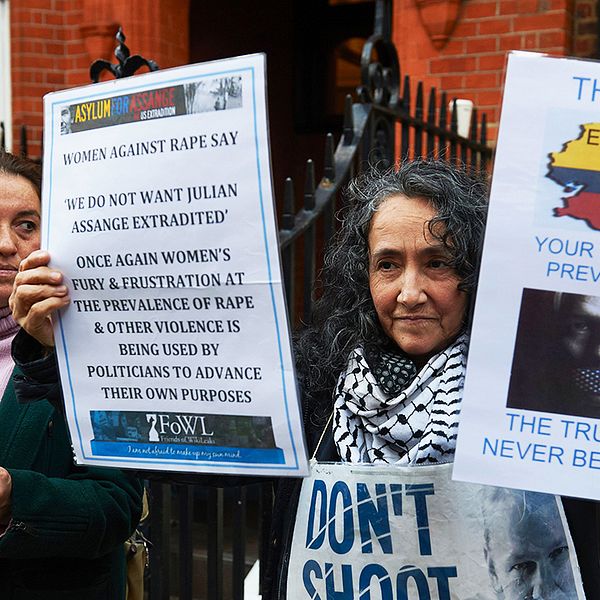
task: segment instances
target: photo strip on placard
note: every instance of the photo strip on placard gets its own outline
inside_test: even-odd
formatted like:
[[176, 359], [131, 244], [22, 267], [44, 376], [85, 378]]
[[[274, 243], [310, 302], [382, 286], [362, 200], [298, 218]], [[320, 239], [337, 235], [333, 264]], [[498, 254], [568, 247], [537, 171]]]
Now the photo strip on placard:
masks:
[[600, 418], [600, 358], [598, 351], [600, 344], [600, 297], [595, 296], [524, 288], [523, 291], [507, 403], [507, 407], [585, 417]]

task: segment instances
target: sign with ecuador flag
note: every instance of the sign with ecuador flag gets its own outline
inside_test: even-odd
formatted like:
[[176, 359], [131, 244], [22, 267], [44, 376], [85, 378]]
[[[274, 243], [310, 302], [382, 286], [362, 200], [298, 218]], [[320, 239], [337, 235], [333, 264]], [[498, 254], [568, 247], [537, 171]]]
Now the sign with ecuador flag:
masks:
[[469, 356], [454, 472], [454, 479], [600, 500], [597, 478], [600, 465], [600, 205], [600, 63], [527, 53], [509, 54], [504, 98]]

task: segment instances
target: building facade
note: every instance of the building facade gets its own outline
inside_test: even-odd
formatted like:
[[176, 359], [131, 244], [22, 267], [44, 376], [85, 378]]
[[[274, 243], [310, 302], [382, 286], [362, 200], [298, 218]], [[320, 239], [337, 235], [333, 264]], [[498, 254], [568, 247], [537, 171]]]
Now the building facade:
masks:
[[[42, 97], [47, 92], [89, 83], [89, 64], [97, 58], [113, 60], [117, 27], [122, 27], [132, 52], [154, 60], [163, 68], [258, 51], [267, 52], [274, 169], [277, 178], [295, 174], [296, 166], [320, 150], [313, 148], [316, 135], [339, 126], [344, 94], [353, 90], [360, 81], [360, 50], [373, 28], [375, 0], [264, 0], [257, 11], [255, 3], [226, 0], [216, 3], [199, 0], [139, 0], [130, 3], [119, 0], [0, 0], [0, 120], [6, 124], [6, 146], [17, 148], [21, 125], [28, 126], [29, 155], [41, 155]], [[399, 55], [402, 74], [448, 92], [449, 96], [471, 99], [479, 109], [487, 113], [492, 144], [498, 122], [505, 57], [508, 50], [528, 50], [583, 57], [598, 56], [598, 0], [393, 0], [393, 39]]]

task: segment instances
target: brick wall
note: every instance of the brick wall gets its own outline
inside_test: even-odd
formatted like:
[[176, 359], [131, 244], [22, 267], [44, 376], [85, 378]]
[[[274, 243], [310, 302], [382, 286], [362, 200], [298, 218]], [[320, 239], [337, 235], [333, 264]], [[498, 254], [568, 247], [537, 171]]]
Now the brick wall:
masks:
[[21, 125], [26, 124], [29, 131], [29, 152], [31, 156], [40, 156], [43, 120], [42, 97], [49, 92], [89, 83], [89, 67], [93, 59], [102, 58], [116, 62], [112, 53], [116, 44], [114, 38], [118, 25], [122, 26], [127, 38], [126, 42], [132, 52], [154, 59], [163, 68], [187, 63], [189, 54], [188, 22], [189, 0], [179, 0], [175, 3], [168, 0], [138, 0], [126, 3], [118, 0], [11, 0], [11, 58], [13, 125], [13, 145], [17, 150]]
[[[39, 156], [42, 127], [42, 96], [48, 92], [88, 83], [88, 68], [94, 58], [104, 58], [113, 61], [114, 34], [118, 25], [123, 26], [131, 52], [156, 60], [162, 68], [189, 63], [189, 0], [138, 0], [131, 2], [116, 0], [11, 0], [11, 40], [13, 119], [13, 139], [17, 142], [20, 126], [25, 123], [30, 130], [30, 154]], [[597, 23], [596, 0], [463, 0], [456, 25], [445, 47], [436, 50], [426, 32], [414, 0], [394, 0], [394, 38], [400, 57], [402, 73], [424, 81], [426, 85], [446, 90], [451, 97], [467, 97], [488, 115], [491, 139], [495, 139], [506, 51], [512, 48], [586, 57], [597, 55]]]
[[397, 47], [403, 72], [416, 80], [423, 79], [427, 87], [432, 86], [448, 92], [449, 96], [471, 99], [488, 117], [490, 138], [495, 140], [499, 115], [506, 54], [508, 50], [529, 50], [561, 55], [591, 56], [595, 51], [597, 18], [595, 11], [596, 0], [484, 0], [463, 0], [456, 24], [446, 45], [439, 50], [434, 47], [424, 27], [414, 0], [394, 0], [394, 41]]
[[573, 32], [573, 55], [579, 57], [598, 57], [599, 53], [599, 29], [598, 27], [597, 0], [576, 0], [575, 5], [574, 34]]

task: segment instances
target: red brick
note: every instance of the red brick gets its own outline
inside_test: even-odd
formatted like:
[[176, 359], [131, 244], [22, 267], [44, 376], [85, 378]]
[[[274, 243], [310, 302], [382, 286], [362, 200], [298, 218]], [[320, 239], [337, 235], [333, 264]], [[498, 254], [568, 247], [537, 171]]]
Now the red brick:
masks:
[[49, 41], [45, 43], [46, 53], [56, 55], [60, 54], [64, 54], [65, 49], [63, 44], [54, 42], [49, 42]]
[[478, 71], [496, 70], [501, 71], [503, 70], [506, 62], [506, 53], [502, 53], [486, 56], [482, 56], [478, 57], [478, 63], [477, 67]]
[[523, 48], [527, 50], [535, 50], [539, 49], [538, 34], [536, 33], [532, 33], [530, 34], [525, 34], [523, 37]]
[[43, 19], [43, 23], [50, 25], [60, 25], [60, 26], [64, 25], [64, 20], [63, 15], [51, 12], [49, 12], [44, 14]]
[[81, 25], [83, 16], [82, 12], [73, 12], [66, 15], [65, 16], [65, 25], [77, 26]]
[[459, 58], [450, 57], [446, 58], [433, 59], [431, 62], [431, 73], [457, 73], [471, 71], [475, 70], [475, 59], [471, 57], [463, 57]]
[[565, 25], [565, 13], [558, 11], [556, 12], [527, 16], [520, 16], [516, 17], [513, 24], [514, 28], [514, 31], [535, 31], [551, 29], [562, 29]]
[[541, 5], [542, 5], [544, 10], [550, 11], [559, 10], [565, 10], [568, 12], [573, 12], [573, 0], [540, 0]]
[[21, 57], [21, 63], [23, 67], [28, 68], [41, 69], [54, 68], [54, 58], [41, 55], [43, 56], [39, 56], [25, 56]]
[[595, 22], [590, 22], [588, 23], [582, 23], [578, 25], [577, 32], [578, 35], [595, 35], [597, 31], [598, 24]]
[[534, 14], [539, 12], [539, 0], [517, 0], [517, 6], [516, 13], [517, 15]]
[[485, 74], [479, 73], [472, 75], [466, 75], [465, 88], [468, 89], [480, 89], [484, 88], [495, 89], [498, 87], [498, 73], [487, 73]]
[[486, 17], [496, 16], [497, 12], [497, 2], [495, 0], [481, 3], [469, 2], [465, 4], [464, 12], [462, 18], [467, 19], [476, 19]]
[[27, 38], [47, 39], [50, 37], [48, 28], [43, 26], [34, 25], [30, 25], [27, 30]]
[[53, 2], [53, 9], [57, 11], [58, 12], [65, 12], [69, 10], [69, 4], [68, 0], [52, 0]]
[[477, 21], [468, 21], [460, 20], [457, 24], [455, 29], [453, 33], [453, 37], [468, 37], [476, 35], [477, 31]]
[[506, 51], [518, 49], [522, 49], [522, 34], [515, 34], [513, 35], [505, 36], [501, 36], [499, 40], [499, 44], [500, 50]]
[[[49, 6], [48, 0], [25, 0], [27, 1], [21, 0], [21, 6], [32, 13], [36, 12], [32, 9], [42, 9], [48, 10]], [[11, 9], [12, 11], [12, 6]]]
[[580, 57], [591, 57], [595, 54], [596, 46], [596, 40], [590, 39], [585, 39], [583, 40], [578, 40], [575, 42], [574, 51], [575, 56]]
[[65, 80], [65, 76], [63, 72], [59, 71], [47, 71], [45, 74], [45, 78], [48, 84], [64, 84]]
[[20, 88], [20, 93], [25, 97], [36, 98], [41, 97], [45, 90], [46, 86], [39, 84], [35, 85], [22, 85]]
[[487, 106], [499, 106], [501, 95], [500, 90], [495, 91], [481, 91], [476, 94], [476, 99], [477, 105], [482, 107]]
[[24, 96], [23, 101], [24, 112], [35, 113], [41, 112], [41, 106], [42, 104], [41, 97], [38, 99], [33, 99], [25, 97]]
[[465, 87], [464, 82], [465, 77], [458, 75], [450, 75], [446, 76], [440, 76], [440, 84], [441, 90], [449, 92], [455, 89], [462, 89]]
[[498, 38], [495, 36], [489, 36], [491, 37], [477, 38], [467, 41], [466, 46], [466, 52], [469, 54], [478, 53], [476, 54], [483, 53], [492, 52], [498, 50]]
[[501, 18], [481, 20], [478, 24], [478, 31], [479, 35], [488, 35], [508, 33], [512, 31], [512, 19], [507, 17]]
[[20, 40], [13, 40], [13, 53], [20, 52], [25, 53], [29, 53], [38, 52], [41, 46], [41, 42], [35, 42], [29, 39], [22, 39]]
[[577, 18], [582, 19], [589, 18], [592, 14], [592, 4], [588, 3], [579, 2], [576, 8], [576, 14]]
[[51, 38], [57, 41], [63, 41], [67, 39], [69, 34], [69, 30], [64, 28], [55, 28], [51, 30]]
[[539, 35], [539, 48], [543, 50], [544, 48], [551, 47], [560, 47], [566, 49], [567, 45], [567, 33], [564, 31], [555, 31], [551, 32], [541, 32]]
[[514, 15], [519, 13], [518, 8], [519, 0], [501, 0], [499, 4], [499, 15]]
[[445, 56], [457, 55], [462, 56], [465, 54], [465, 44], [466, 44], [464, 40], [456, 39], [451, 38], [447, 44], [443, 47], [443, 52]]

